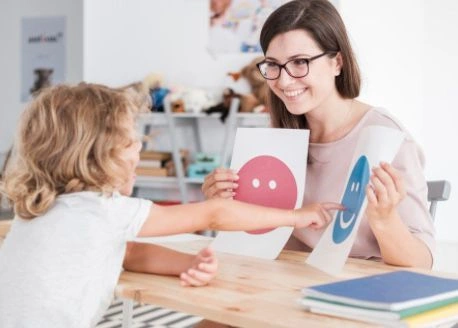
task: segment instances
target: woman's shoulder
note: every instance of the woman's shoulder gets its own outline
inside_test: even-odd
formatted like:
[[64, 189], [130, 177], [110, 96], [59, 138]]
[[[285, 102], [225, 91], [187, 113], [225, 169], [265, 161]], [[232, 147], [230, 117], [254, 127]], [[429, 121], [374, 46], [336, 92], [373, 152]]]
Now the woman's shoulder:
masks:
[[393, 114], [383, 107], [379, 107], [371, 106], [367, 111], [365, 115], [362, 120], [362, 127], [373, 125], [383, 126], [395, 129], [404, 132], [407, 140], [413, 141], [413, 139], [409, 132], [399, 119], [396, 118]]

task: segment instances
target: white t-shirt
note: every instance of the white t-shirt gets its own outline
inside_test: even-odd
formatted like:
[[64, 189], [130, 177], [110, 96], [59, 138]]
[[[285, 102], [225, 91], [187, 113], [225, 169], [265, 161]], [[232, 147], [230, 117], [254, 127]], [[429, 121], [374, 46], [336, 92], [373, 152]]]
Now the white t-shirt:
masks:
[[35, 328], [90, 327], [95, 326], [109, 305], [121, 271], [127, 242], [138, 234], [149, 213], [152, 203], [146, 200], [122, 196], [117, 193], [112, 196], [105, 196], [96, 192], [79, 192], [59, 196], [50, 210], [42, 216], [29, 220], [15, 217], [10, 231], [0, 249], [0, 328], [20, 328], [31, 327]]

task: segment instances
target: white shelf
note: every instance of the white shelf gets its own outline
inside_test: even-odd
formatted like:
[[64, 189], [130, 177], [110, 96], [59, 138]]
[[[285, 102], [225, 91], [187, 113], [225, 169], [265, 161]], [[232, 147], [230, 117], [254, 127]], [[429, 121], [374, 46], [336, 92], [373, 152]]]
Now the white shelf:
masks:
[[[205, 178], [190, 178], [185, 176], [183, 165], [180, 159], [179, 146], [176, 136], [177, 128], [188, 125], [192, 126], [197, 151], [201, 151], [201, 139], [199, 126], [199, 122], [204, 119], [219, 119], [222, 113], [213, 113], [209, 115], [204, 112], [197, 112], [175, 113], [171, 112], [170, 104], [166, 98], [164, 105], [165, 112], [157, 113], [158, 112], [140, 114], [138, 118], [139, 124], [144, 127], [149, 125], [158, 126], [167, 126], [172, 146], [172, 153], [176, 171], [178, 177], [162, 177], [138, 176], [134, 187], [143, 188], [170, 189], [178, 187], [180, 192], [182, 203], [188, 203], [188, 187], [194, 186], [200, 186], [203, 182]], [[264, 127], [269, 126], [270, 120], [268, 113], [241, 113], [237, 112], [239, 105], [239, 99], [235, 98], [231, 103], [229, 114], [225, 123], [225, 143], [222, 145], [220, 158], [222, 163], [226, 163], [230, 154], [230, 140], [232, 140], [237, 126]]]
[[[153, 112], [149, 113], [145, 113], [139, 114], [138, 119], [144, 123], [161, 124], [165, 125], [167, 122], [166, 114], [162, 112]], [[170, 117], [177, 119], [183, 118], [184, 119], [189, 118], [206, 119], [204, 118], [215, 119], [219, 119], [221, 115], [220, 113], [216, 113], [208, 114], [201, 112], [197, 113], [193, 112], [187, 113], [172, 113]], [[237, 113], [235, 118], [246, 120], [244, 119], [267, 121], [269, 120], [269, 113]]]
[[[160, 184], [175, 184], [179, 181], [177, 177], [163, 177], [157, 176], [159, 177], [149, 176], [137, 176], [136, 179], [135, 186], [138, 187], [149, 188], [153, 188]], [[204, 178], [193, 178], [187, 177], [183, 179], [186, 184], [202, 184], [204, 180]]]

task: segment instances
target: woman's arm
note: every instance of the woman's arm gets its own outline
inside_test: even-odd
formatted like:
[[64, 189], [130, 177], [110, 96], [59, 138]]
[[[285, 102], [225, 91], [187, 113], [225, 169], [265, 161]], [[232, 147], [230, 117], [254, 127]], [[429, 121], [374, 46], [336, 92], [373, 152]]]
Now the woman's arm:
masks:
[[399, 204], [406, 196], [404, 182], [399, 173], [389, 163], [381, 163], [380, 167], [374, 168], [371, 178], [371, 185], [367, 187], [368, 206], [366, 212], [371, 228], [378, 242], [383, 260], [388, 264], [414, 267], [431, 268], [432, 264], [432, 256], [430, 251], [426, 244], [421, 240], [415, 237], [409, 230], [407, 226], [401, 219], [399, 212]]
[[430, 269], [432, 265], [432, 256], [429, 249], [424, 242], [414, 236], [400, 218], [397, 212], [389, 216], [382, 222], [374, 220], [374, 221], [370, 223], [372, 230], [378, 242], [383, 260], [385, 263], [393, 265], [411, 267], [417, 267]]

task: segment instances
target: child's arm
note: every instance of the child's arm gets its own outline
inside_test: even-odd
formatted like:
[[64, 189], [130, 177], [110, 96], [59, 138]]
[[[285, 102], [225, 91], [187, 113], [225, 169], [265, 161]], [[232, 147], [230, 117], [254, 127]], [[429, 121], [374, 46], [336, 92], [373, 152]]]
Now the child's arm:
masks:
[[249, 230], [287, 226], [298, 228], [310, 227], [319, 229], [331, 220], [330, 210], [344, 209], [340, 204], [333, 203], [311, 204], [297, 210], [284, 210], [264, 207], [226, 199], [212, 199], [204, 202], [172, 206], [166, 206], [152, 205], [149, 215], [138, 236], [153, 236], [175, 234], [208, 229], [213, 230]]
[[201, 250], [197, 255], [193, 255], [180, 252], [164, 247], [152, 244], [132, 242], [128, 243], [123, 265], [124, 269], [135, 272], [180, 276], [182, 286], [201, 286], [205, 285], [216, 276], [218, 266], [218, 262], [212, 250], [207, 247]]

